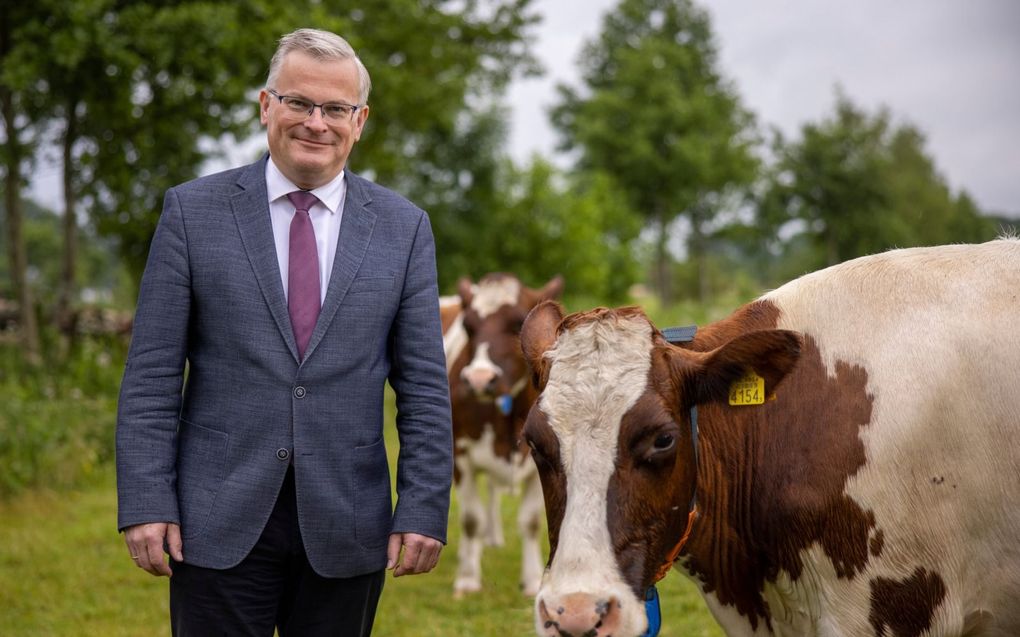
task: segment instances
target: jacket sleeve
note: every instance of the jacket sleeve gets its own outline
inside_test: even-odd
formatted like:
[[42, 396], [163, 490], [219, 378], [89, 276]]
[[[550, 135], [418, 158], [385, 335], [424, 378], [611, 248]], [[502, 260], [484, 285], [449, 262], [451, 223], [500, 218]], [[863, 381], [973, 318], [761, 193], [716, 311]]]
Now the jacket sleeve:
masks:
[[445, 541], [453, 471], [453, 452], [449, 394], [438, 302], [438, 290], [434, 240], [427, 215], [422, 213], [409, 258], [400, 306], [390, 334], [392, 359], [389, 381], [395, 392], [397, 411], [396, 423], [400, 445], [397, 469], [397, 499], [392, 532], [414, 532]]
[[153, 522], [179, 522], [176, 482], [177, 435], [188, 340], [188, 327], [191, 308], [191, 279], [189, 270], [188, 247], [182, 207], [175, 191], [171, 188], [165, 196], [164, 208], [152, 241], [148, 259], [141, 283], [130, 347], [118, 403], [116, 435], [116, 452], [119, 530], [137, 524]]

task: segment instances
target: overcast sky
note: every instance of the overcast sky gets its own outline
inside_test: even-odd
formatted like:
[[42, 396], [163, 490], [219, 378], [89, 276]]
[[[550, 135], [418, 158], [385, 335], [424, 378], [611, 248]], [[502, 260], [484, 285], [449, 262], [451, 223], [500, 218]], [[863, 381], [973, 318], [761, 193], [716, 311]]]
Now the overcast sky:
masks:
[[[779, 127], [789, 137], [797, 136], [801, 124], [829, 117], [834, 111], [835, 86], [839, 84], [854, 103], [872, 113], [885, 104], [899, 121], [912, 123], [927, 136], [926, 149], [953, 190], [967, 189], [983, 210], [1003, 212], [1020, 217], [1020, 0], [704, 0], [698, 4], [709, 10], [720, 56], [720, 72], [735, 84], [745, 106], [757, 115], [761, 124]], [[545, 78], [516, 82], [508, 95], [514, 108], [511, 154], [521, 161], [534, 152], [552, 156], [556, 139], [548, 123], [548, 109], [554, 100], [557, 81], [577, 85], [576, 63], [582, 42], [598, 34], [603, 14], [617, 5], [616, 0], [536, 0], [535, 5], [543, 17], [534, 51], [548, 70]]]

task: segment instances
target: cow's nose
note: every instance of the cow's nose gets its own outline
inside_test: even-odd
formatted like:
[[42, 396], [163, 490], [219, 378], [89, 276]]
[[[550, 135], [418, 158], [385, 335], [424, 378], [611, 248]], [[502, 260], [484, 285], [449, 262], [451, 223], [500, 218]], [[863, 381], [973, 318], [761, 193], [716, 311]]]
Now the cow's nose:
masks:
[[620, 606], [618, 600], [614, 597], [605, 598], [585, 593], [572, 593], [557, 599], [539, 601], [538, 610], [545, 637], [606, 637], [616, 634], [620, 623]]
[[473, 369], [465, 368], [462, 375], [465, 381], [469, 384], [473, 391], [479, 394], [483, 393], [490, 389], [495, 383], [497, 376], [493, 371], [485, 368]]

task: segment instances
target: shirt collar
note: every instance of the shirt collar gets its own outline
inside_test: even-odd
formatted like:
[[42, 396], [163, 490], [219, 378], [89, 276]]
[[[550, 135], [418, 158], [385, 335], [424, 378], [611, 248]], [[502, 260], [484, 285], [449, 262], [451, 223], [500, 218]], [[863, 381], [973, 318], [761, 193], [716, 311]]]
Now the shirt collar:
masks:
[[[339, 174], [329, 182], [310, 191], [318, 198], [331, 214], [337, 214], [343, 199], [345, 184], [345, 171], [341, 170]], [[268, 198], [271, 203], [300, 188], [291, 182], [278, 168], [270, 156], [266, 166], [266, 179]]]

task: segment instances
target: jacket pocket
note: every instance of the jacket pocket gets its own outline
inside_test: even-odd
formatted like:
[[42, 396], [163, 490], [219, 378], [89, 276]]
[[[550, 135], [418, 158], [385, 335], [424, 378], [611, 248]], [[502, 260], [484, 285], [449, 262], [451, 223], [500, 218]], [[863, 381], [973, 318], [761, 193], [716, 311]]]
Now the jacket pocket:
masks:
[[375, 548], [386, 545], [391, 528], [392, 508], [390, 479], [384, 441], [381, 437], [376, 443], [354, 449], [355, 489], [355, 533], [358, 543], [364, 548]]
[[387, 277], [358, 277], [353, 280], [347, 294], [349, 294], [388, 292], [392, 291], [394, 287], [395, 279], [392, 275]]
[[186, 421], [182, 419], [180, 425], [177, 461], [177, 482], [182, 538], [194, 537], [203, 531], [212, 511], [224, 474], [228, 435], [224, 433]]

